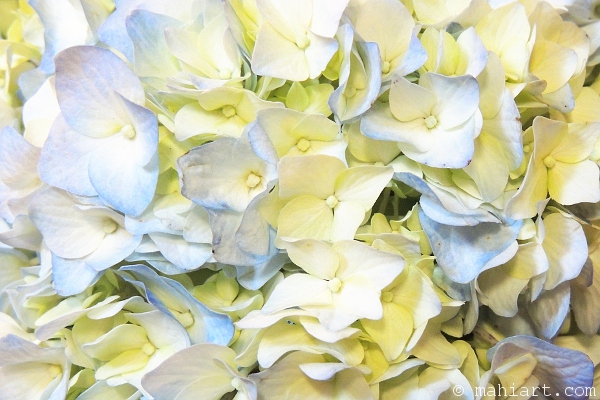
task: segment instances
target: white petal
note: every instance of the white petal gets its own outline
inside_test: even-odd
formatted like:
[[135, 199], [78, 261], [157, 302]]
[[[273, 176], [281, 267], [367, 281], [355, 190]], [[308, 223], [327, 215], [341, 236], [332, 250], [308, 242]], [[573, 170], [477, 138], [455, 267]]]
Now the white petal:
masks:
[[324, 242], [312, 239], [305, 239], [303, 240], [284, 242], [284, 247], [287, 251], [288, 255], [292, 261], [303, 269], [309, 274], [325, 280], [333, 279], [338, 268], [339, 262], [338, 255], [329, 245]]
[[390, 167], [360, 166], [347, 169], [341, 172], [336, 179], [335, 194], [339, 201], [344, 202], [349, 201], [356, 202], [362, 205], [366, 211], [372, 208], [375, 201], [381, 192], [389, 182], [393, 175], [393, 169]]
[[279, 196], [284, 199], [295, 197], [301, 195], [310, 194], [315, 196], [324, 200], [334, 193], [335, 183], [337, 177], [342, 171], [346, 169], [344, 163], [337, 158], [323, 155], [313, 155], [304, 157], [296, 156], [285, 157], [280, 160], [278, 167], [279, 185]]
[[570, 205], [583, 202], [594, 203], [600, 201], [600, 171], [597, 164], [589, 159], [576, 164], [568, 164], [557, 161], [553, 168], [548, 169], [548, 190], [552, 198], [564, 205]]
[[546, 230], [546, 234], [542, 245], [548, 257], [549, 267], [544, 287], [547, 291], [552, 289], [562, 282], [573, 279], [579, 274], [587, 259], [588, 251], [587, 242], [582, 227], [578, 222], [559, 213], [555, 213], [547, 216], [544, 220], [544, 225]]
[[332, 300], [331, 290], [327, 287], [327, 281], [306, 274], [298, 273], [290, 276], [277, 285], [271, 295], [266, 302], [262, 309], [263, 313], [270, 313], [292, 307], [326, 306], [331, 304]]
[[394, 278], [404, 269], [404, 259], [398, 255], [378, 250], [363, 243], [356, 241], [346, 240], [334, 243], [333, 249], [340, 255], [340, 266], [336, 275], [343, 281], [348, 278], [353, 277], [359, 277], [363, 281], [372, 283], [377, 290], [381, 290], [395, 279]]
[[98, 247], [104, 238], [104, 219], [87, 215], [75, 207], [75, 202], [66, 192], [51, 188], [42, 192], [32, 200], [30, 215], [33, 222], [43, 235], [46, 243], [52, 252], [62, 257], [71, 258], [78, 258], [88, 255]]
[[479, 105], [479, 86], [477, 80], [471, 76], [467, 75], [456, 77], [448, 77], [432, 73], [427, 73], [421, 77], [419, 84], [424, 87], [432, 91], [437, 96], [437, 104], [432, 108], [432, 113], [437, 119], [442, 130], [449, 130], [462, 124], [473, 116]]

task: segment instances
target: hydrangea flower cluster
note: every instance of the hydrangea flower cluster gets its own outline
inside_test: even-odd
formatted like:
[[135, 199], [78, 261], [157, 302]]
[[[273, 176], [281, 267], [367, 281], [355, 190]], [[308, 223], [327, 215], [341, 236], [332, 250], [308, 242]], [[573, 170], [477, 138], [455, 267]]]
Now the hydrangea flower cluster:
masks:
[[7, 0], [0, 2], [0, 399], [353, 399], [357, 400], [538, 398], [571, 399], [600, 398], [600, 3], [588, 0]]

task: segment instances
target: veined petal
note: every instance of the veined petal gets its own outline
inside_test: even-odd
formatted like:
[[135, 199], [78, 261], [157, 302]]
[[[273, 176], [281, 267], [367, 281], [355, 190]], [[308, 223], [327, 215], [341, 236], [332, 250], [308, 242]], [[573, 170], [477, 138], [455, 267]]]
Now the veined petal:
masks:
[[124, 62], [109, 50], [90, 46], [76, 46], [63, 51], [56, 58], [57, 71], [55, 84], [58, 101], [64, 117], [68, 124], [79, 133], [92, 137], [106, 137], [118, 132], [125, 125], [129, 123], [128, 113], [121, 103], [120, 96], [138, 105], [143, 105], [145, 101], [145, 94], [138, 78], [127, 66]]
[[37, 175], [36, 166], [40, 157], [40, 152], [38, 148], [30, 144], [13, 128], [8, 126], [0, 130], [0, 182], [15, 190], [23, 189], [26, 190], [32, 190], [38, 187], [41, 183]]
[[79, 134], [69, 126], [60, 114], [52, 126], [50, 133], [42, 149], [38, 166], [40, 177], [43, 181], [51, 185], [68, 191], [78, 195], [89, 196], [96, 196], [97, 194], [90, 181], [88, 173], [88, 165], [92, 152], [99, 146], [99, 141]]

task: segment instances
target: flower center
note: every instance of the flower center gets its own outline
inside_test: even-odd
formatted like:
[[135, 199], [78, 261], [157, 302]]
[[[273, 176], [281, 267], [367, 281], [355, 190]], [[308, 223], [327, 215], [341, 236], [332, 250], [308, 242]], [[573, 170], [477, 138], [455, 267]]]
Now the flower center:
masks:
[[388, 61], [384, 61], [382, 64], [381, 68], [381, 72], [384, 74], [386, 74], [390, 71], [390, 67], [391, 67], [389, 62]]
[[110, 234], [116, 231], [118, 227], [118, 225], [115, 221], [111, 219], [106, 219], [108, 220], [105, 220], [103, 228], [105, 233], [108, 234]]
[[298, 141], [297, 146], [297, 147], [300, 151], [305, 152], [311, 147], [310, 141], [306, 140], [308, 139], [302, 138]]
[[173, 314], [175, 317], [181, 324], [184, 328], [188, 328], [194, 324], [194, 319], [192, 315], [191, 315], [189, 311], [187, 312], [181, 313], [177, 311], [174, 311]]
[[328, 281], [328, 288], [334, 293], [338, 292], [340, 289], [342, 284], [339, 278], [338, 277], [334, 277], [334, 278]]
[[255, 173], [250, 173], [247, 178], [246, 185], [250, 188], [255, 188], [261, 181], [261, 177], [254, 174]]
[[223, 115], [227, 118], [234, 117], [232, 116], [236, 115], [236, 109], [231, 105], [227, 105], [223, 107], [222, 110]]
[[552, 156], [548, 156], [544, 158], [543, 162], [548, 169], [549, 169], [553, 168], [556, 162], [556, 161]]
[[383, 292], [381, 296], [381, 300], [384, 302], [389, 303], [392, 301], [394, 296], [392, 292], [386, 291], [388, 292]]
[[305, 35], [298, 37], [296, 40], [296, 44], [299, 49], [303, 50], [307, 48], [310, 44], [311, 42], [308, 36], [306, 35]]
[[124, 126], [123, 126], [120, 131], [126, 138], [131, 139], [135, 138], [136, 134], [135, 130], [132, 125], [128, 124]]
[[531, 149], [530, 145], [524, 145], [523, 149], [524, 153], [528, 153], [532, 150]]
[[155, 352], [156, 348], [152, 344], [148, 342], [149, 343], [144, 344], [141, 349], [143, 353], [147, 355], [148, 356], [150, 356]]
[[231, 386], [235, 388], [237, 391], [241, 390], [243, 384], [241, 379], [238, 377], [234, 377], [231, 382]]
[[438, 124], [438, 122], [435, 116], [431, 115], [425, 119], [425, 124], [428, 129], [432, 129], [433, 128]]
[[338, 199], [333, 195], [331, 195], [326, 199], [326, 203], [328, 207], [333, 208], [339, 203]]

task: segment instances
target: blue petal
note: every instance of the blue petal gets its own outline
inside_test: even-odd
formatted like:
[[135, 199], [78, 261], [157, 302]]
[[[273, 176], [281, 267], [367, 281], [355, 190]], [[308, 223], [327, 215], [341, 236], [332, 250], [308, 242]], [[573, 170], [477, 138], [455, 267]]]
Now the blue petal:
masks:
[[508, 248], [517, 237], [522, 221], [514, 221], [509, 224], [503, 224], [486, 222], [473, 226], [455, 226], [439, 224], [428, 217], [423, 211], [419, 209], [420, 222], [429, 240], [438, 264], [448, 276], [452, 280], [459, 283], [467, 283], [476, 278], [488, 262]]
[[483, 222], [499, 221], [497, 218], [488, 212], [480, 209], [471, 211], [467, 214], [459, 214], [447, 210], [435, 192], [431, 189], [426, 181], [410, 173], [394, 173], [394, 179], [402, 182], [421, 193], [420, 205], [422, 209], [428, 217], [442, 224], [448, 225], [459, 226], [469, 225], [473, 226]]
[[88, 174], [88, 165], [91, 154], [98, 146], [98, 140], [81, 135], [71, 129], [62, 116], [59, 115], [52, 126], [48, 137], [42, 149], [38, 166], [38, 171], [41, 179], [48, 184], [78, 195], [87, 196], [98, 196], [91, 183]]
[[194, 319], [195, 323], [188, 330], [192, 344], [207, 342], [223, 345], [227, 345], [233, 336], [235, 329], [231, 320], [227, 315], [214, 312], [194, 297], [181, 283], [159, 275], [147, 266], [141, 265], [134, 265], [120, 268], [123, 278], [138, 288], [141, 292], [145, 294], [149, 302], [168, 315], [172, 315], [167, 305], [172, 305], [176, 304], [188, 308]]
[[126, 23], [127, 31], [133, 44], [133, 63], [135, 72], [142, 77], [150, 76], [164, 78], [172, 76], [181, 71], [178, 60], [172, 55], [167, 45], [165, 38], [165, 29], [171, 27], [180, 27], [181, 23], [170, 17], [142, 10], [135, 10], [126, 18]]
[[[582, 395], [585, 390], [593, 387], [594, 373], [594, 365], [588, 356], [581, 352], [553, 345], [535, 337], [523, 335], [517, 335], [503, 340], [488, 351], [487, 357], [492, 363], [492, 371], [515, 357], [524, 354], [531, 353], [539, 362], [532, 373], [545, 385], [552, 398], [558, 400], [581, 400], [589, 398], [589, 389], [587, 392], [588, 396]], [[585, 389], [578, 392], [574, 389]]]
[[64, 296], [70, 296], [78, 294], [82, 292], [91, 285], [95, 283], [100, 278], [101, 273], [89, 266], [84, 261], [78, 260], [70, 260], [64, 259], [53, 254], [52, 257], [52, 275], [54, 288], [59, 295]]
[[98, 29], [98, 36], [101, 41], [121, 52], [129, 61], [133, 61], [133, 45], [129, 37], [125, 28], [125, 19], [134, 9], [144, 2], [144, 0], [115, 0], [116, 9], [104, 22]]
[[350, 98], [342, 98], [348, 82], [344, 82], [340, 81], [340, 85], [331, 95], [328, 103], [336, 118], [343, 122], [348, 122], [353, 120], [368, 110], [377, 98], [381, 87], [381, 65], [379, 48], [376, 43], [358, 41], [355, 42], [358, 53], [364, 66], [366, 77], [366, 87], [367, 89]]
[[130, 123], [127, 109], [123, 106], [122, 97], [139, 105], [145, 104], [145, 93], [138, 78], [120, 58], [108, 50], [97, 47], [87, 46], [76, 46], [62, 51], [56, 58], [56, 77], [55, 84], [57, 97], [62, 114], [69, 125], [76, 131], [81, 134], [92, 137], [107, 137], [117, 132], [125, 125]]
[[136, 135], [134, 139], [129, 139], [119, 134], [103, 140], [103, 146], [95, 151], [89, 161], [89, 175], [91, 183], [101, 198], [114, 208], [123, 213], [134, 216], [141, 214], [151, 202], [156, 188], [159, 173], [158, 156], [157, 148], [158, 144], [158, 128], [156, 116], [149, 110], [123, 99], [124, 103], [130, 112]]
[[0, 181], [12, 189], [19, 190], [19, 189], [32, 188], [39, 186], [36, 167], [40, 154], [40, 150], [28, 142], [10, 125], [0, 131]]

